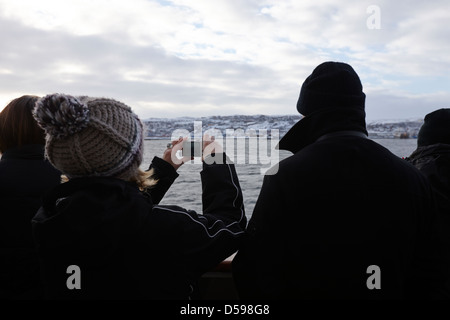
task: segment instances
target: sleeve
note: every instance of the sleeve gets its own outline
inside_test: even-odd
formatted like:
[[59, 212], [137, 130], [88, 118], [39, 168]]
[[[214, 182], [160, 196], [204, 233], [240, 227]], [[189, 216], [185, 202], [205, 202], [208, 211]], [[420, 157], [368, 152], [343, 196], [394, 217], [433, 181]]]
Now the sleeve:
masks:
[[179, 175], [176, 171], [171, 164], [160, 158], [155, 156], [152, 161], [151, 165], [149, 167], [148, 171], [153, 170], [155, 171], [151, 178], [158, 180], [157, 184], [153, 187], [149, 189], [144, 192], [151, 197], [153, 204], [157, 204], [161, 201], [168, 190], [172, 184]]
[[229, 163], [219, 164], [208, 164], [204, 163], [201, 175], [203, 194], [203, 215], [191, 210], [187, 210], [177, 206], [155, 206], [153, 210], [170, 216], [171, 220], [177, 224], [182, 224], [182, 234], [181, 239], [183, 247], [184, 265], [188, 274], [194, 279], [206, 272], [237, 251], [241, 239], [243, 235], [247, 222], [244, 209], [242, 192], [234, 165]]

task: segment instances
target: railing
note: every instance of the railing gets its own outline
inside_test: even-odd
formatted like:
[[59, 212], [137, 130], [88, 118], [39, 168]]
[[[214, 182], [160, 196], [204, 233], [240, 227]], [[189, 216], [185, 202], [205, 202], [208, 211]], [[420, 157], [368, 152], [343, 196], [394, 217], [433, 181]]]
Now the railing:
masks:
[[199, 281], [199, 298], [207, 300], [234, 300], [238, 299], [237, 292], [234, 283], [232, 275], [231, 268], [232, 261], [235, 255], [233, 254], [218, 265], [210, 271], [204, 274]]

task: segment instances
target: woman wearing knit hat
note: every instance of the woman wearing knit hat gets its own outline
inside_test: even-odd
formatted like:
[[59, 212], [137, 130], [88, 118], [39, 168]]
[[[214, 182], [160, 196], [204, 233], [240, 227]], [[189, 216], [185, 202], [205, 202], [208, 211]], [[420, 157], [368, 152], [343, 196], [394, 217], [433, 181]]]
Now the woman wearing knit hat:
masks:
[[[201, 275], [236, 251], [246, 224], [242, 194], [234, 165], [229, 163], [210, 163], [205, 160], [201, 174], [203, 189], [203, 214], [175, 206], [162, 206], [159, 202], [178, 175], [175, 170], [183, 163], [171, 156], [183, 145], [175, 140], [172, 149], [165, 152], [163, 158], [154, 157], [148, 172], [140, 170], [143, 152], [143, 124], [127, 105], [112, 99], [83, 97], [55, 94], [51, 94], [37, 101], [34, 116], [46, 133], [46, 156], [52, 164], [68, 177], [69, 181], [57, 187], [44, 198], [44, 203], [32, 221], [34, 236], [41, 262], [41, 271], [48, 298], [100, 299], [185, 299], [191, 296], [197, 280]], [[72, 283], [70, 271], [73, 266], [79, 271], [78, 278], [74, 278]], [[216, 143], [205, 143], [212, 152]]]

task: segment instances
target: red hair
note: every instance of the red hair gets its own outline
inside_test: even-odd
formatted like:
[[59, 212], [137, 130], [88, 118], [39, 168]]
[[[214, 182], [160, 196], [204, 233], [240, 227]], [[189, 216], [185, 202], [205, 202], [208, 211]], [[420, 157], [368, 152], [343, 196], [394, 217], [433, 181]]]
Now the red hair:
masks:
[[35, 104], [39, 97], [29, 95], [25, 95], [11, 101], [0, 113], [0, 153], [4, 153], [7, 149], [28, 144], [40, 144], [45, 145], [45, 132], [39, 127], [32, 114]]

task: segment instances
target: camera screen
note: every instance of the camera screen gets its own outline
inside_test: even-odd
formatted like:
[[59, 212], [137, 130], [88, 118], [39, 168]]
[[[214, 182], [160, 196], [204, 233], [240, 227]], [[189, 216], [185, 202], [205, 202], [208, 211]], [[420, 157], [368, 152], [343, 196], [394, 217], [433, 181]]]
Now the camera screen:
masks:
[[199, 141], [185, 141], [183, 144], [182, 155], [183, 157], [187, 156], [188, 157], [201, 157], [202, 153], [202, 149], [201, 142]]

